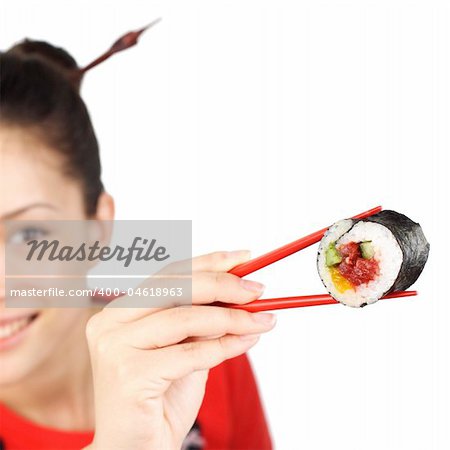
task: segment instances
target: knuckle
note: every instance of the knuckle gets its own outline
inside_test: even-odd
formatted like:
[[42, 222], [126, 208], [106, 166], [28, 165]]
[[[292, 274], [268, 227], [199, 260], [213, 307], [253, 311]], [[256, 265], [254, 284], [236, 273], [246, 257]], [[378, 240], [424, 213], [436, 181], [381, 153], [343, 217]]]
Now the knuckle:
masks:
[[245, 311], [232, 308], [226, 308], [228, 311], [229, 316], [229, 320], [232, 324], [239, 325], [240, 328], [243, 327], [247, 328], [252, 324], [254, 323], [251, 313]]
[[234, 282], [235, 284], [235, 276], [231, 274], [223, 272], [216, 272], [212, 273], [214, 289], [213, 287], [214, 297], [214, 301], [218, 301], [219, 294], [223, 294], [227, 292], [230, 293], [235, 291]]
[[115, 375], [118, 379], [126, 381], [128, 386], [133, 385], [133, 380], [137, 380], [139, 377], [136, 375], [140, 373], [140, 368], [138, 364], [135, 359], [130, 358], [122, 357], [120, 363], [114, 363], [114, 367]]
[[219, 298], [219, 292], [222, 288], [222, 274], [219, 272], [214, 272], [212, 276], [213, 276], [213, 282], [214, 286], [213, 293], [213, 300], [214, 302], [218, 300]]
[[91, 344], [96, 353], [97, 354], [103, 356], [103, 357], [111, 353], [113, 356], [115, 352], [116, 342], [115, 335], [110, 331], [103, 331], [97, 335], [95, 341]]
[[229, 323], [233, 324], [234, 323], [239, 319], [240, 319], [239, 311], [236, 310], [232, 308], [223, 308], [225, 311], [226, 315], [226, 319]]
[[221, 357], [224, 358], [227, 354], [227, 340], [224, 338], [226, 337], [220, 337], [218, 340], [218, 351]]
[[198, 349], [198, 344], [195, 342], [186, 342], [181, 344], [181, 350], [182, 350], [184, 354], [191, 358], [193, 358], [196, 353]]
[[111, 330], [102, 330], [100, 331], [96, 330], [94, 335], [88, 342], [89, 347], [89, 351], [93, 354], [104, 360], [111, 359], [116, 357], [118, 351], [120, 351], [120, 341], [118, 338], [117, 333]]
[[227, 260], [228, 256], [228, 252], [224, 251], [216, 251], [218, 252], [213, 252], [210, 256], [210, 260], [212, 265], [217, 265]]
[[86, 339], [87, 337], [88, 341], [93, 341], [98, 335], [100, 331], [100, 316], [99, 318], [100, 313], [97, 313], [92, 316], [91, 316], [87, 322], [85, 329]]
[[222, 283], [223, 279], [222, 274], [219, 272], [213, 272], [212, 277], [213, 275], [214, 285], [217, 286], [218, 286]]
[[170, 314], [172, 317], [177, 323], [177, 324], [181, 324], [185, 325], [191, 323], [193, 319], [192, 315], [186, 307], [182, 306], [178, 306], [170, 309]]
[[205, 255], [205, 261], [208, 266], [212, 269], [219, 266], [219, 267], [224, 264], [222, 263], [228, 259], [228, 252], [224, 251], [217, 251], [219, 252], [214, 252], [210, 253], [207, 255]]
[[233, 276], [227, 273], [223, 272], [214, 272], [214, 283], [218, 286], [222, 287], [226, 284], [230, 283], [233, 278]]

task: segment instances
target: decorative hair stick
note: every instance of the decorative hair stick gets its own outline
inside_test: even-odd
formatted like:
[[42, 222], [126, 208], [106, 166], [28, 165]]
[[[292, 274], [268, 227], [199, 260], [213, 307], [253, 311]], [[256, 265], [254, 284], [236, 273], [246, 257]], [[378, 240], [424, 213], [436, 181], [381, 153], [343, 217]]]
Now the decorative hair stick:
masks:
[[127, 49], [137, 44], [138, 39], [143, 32], [152, 27], [158, 23], [163, 19], [157, 18], [146, 26], [136, 31], [132, 31], [127, 33], [114, 42], [110, 49], [102, 55], [83, 68], [79, 69], [78, 74], [80, 78], [89, 70], [94, 67], [101, 63], [116, 53]]

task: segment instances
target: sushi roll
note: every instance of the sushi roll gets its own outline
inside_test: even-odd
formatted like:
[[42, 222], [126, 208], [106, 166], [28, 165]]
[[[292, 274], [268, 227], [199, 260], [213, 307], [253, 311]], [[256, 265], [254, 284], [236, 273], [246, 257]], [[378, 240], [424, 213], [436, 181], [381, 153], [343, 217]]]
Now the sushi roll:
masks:
[[395, 291], [405, 290], [415, 282], [421, 273], [427, 260], [430, 246], [426, 239], [420, 226], [404, 215], [390, 210], [386, 210], [367, 218], [358, 220], [346, 219], [335, 223], [328, 229], [320, 243], [317, 260], [318, 272], [323, 283], [332, 297], [343, 304], [354, 307], [361, 307], [375, 302], [388, 293]]

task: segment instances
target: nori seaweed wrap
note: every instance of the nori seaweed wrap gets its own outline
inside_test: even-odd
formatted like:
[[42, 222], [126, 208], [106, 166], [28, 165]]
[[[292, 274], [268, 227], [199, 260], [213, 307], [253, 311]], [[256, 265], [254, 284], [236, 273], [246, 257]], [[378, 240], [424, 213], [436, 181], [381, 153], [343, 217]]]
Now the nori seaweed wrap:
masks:
[[331, 226], [320, 243], [317, 262], [320, 277], [328, 291], [335, 299], [350, 306], [364, 306], [377, 300], [388, 293], [407, 289], [417, 280], [423, 269], [427, 260], [430, 247], [419, 224], [396, 211], [386, 210], [364, 219], [346, 219], [338, 222]]

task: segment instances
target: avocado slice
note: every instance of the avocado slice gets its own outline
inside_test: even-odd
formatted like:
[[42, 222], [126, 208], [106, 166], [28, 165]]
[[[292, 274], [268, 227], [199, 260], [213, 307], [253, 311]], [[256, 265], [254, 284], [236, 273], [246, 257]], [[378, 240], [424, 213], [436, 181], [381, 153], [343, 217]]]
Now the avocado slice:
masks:
[[342, 257], [339, 253], [337, 249], [336, 250], [335, 242], [331, 242], [333, 243], [330, 243], [327, 249], [325, 254], [326, 264], [329, 267], [333, 266], [340, 263], [342, 261]]
[[374, 255], [374, 249], [371, 241], [363, 241], [365, 242], [361, 242], [360, 245], [361, 254], [364, 259], [371, 259]]

